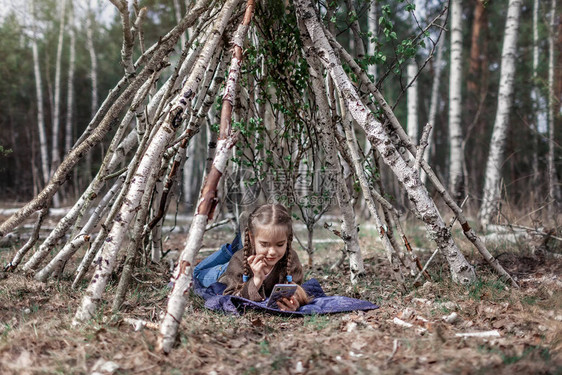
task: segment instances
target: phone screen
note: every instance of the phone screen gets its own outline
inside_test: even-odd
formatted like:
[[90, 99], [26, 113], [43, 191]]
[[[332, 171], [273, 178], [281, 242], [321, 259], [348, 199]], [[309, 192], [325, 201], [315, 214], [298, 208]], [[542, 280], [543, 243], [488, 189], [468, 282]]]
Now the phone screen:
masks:
[[297, 289], [297, 285], [293, 284], [276, 284], [274, 287], [267, 303], [267, 307], [274, 308], [278, 308], [277, 303], [280, 299], [285, 298], [289, 298], [293, 296]]

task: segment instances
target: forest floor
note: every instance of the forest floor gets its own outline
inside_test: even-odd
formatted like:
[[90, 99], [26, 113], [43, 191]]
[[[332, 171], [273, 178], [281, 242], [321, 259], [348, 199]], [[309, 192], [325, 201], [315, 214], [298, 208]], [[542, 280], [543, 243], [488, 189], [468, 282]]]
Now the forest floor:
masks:
[[[401, 374], [562, 374], [562, 259], [550, 255], [540, 262], [520, 246], [498, 245], [490, 249], [519, 281], [522, 289], [515, 289], [500, 282], [483, 260], [457, 232], [456, 236], [464, 253], [477, 270], [479, 281], [468, 287], [451, 284], [445, 261], [438, 255], [429, 268], [432, 281], [406, 291], [401, 291], [391, 274], [375, 231], [361, 230], [360, 235], [367, 273], [356, 286], [350, 286], [348, 268], [329, 269], [340, 254], [340, 244], [317, 244], [315, 257], [318, 265], [306, 271], [306, 279], [317, 278], [328, 295], [343, 295], [369, 300], [380, 305], [380, 309], [363, 312], [290, 318], [251, 311], [243, 316], [228, 316], [205, 309], [201, 298], [193, 296], [182, 321], [177, 348], [167, 356], [156, 351], [158, 331], [147, 327], [137, 330], [124, 319], [133, 318], [157, 323], [166, 303], [170, 273], [165, 265], [151, 265], [136, 272], [136, 282], [120, 314], [111, 314], [111, 303], [117, 279], [112, 279], [98, 315], [89, 324], [73, 329], [71, 322], [87, 282], [77, 291], [71, 290], [72, 275], [66, 275], [59, 280], [44, 284], [19, 274], [0, 273], [0, 374], [90, 374], [94, 373], [135, 374]], [[230, 240], [232, 232], [213, 229], [205, 238], [205, 247], [212, 248]], [[415, 247], [427, 250], [420, 253], [422, 262], [429, 258], [431, 250], [421, 231], [417, 235], [413, 230]], [[166, 249], [181, 248], [186, 234], [172, 235], [165, 244]], [[497, 337], [460, 337], [456, 334], [496, 331]], [[14, 249], [0, 249], [0, 261], [4, 264], [15, 253]], [[411, 327], [398, 326], [397, 319], [410, 323]], [[307, 254], [299, 252], [302, 261], [306, 264]]]

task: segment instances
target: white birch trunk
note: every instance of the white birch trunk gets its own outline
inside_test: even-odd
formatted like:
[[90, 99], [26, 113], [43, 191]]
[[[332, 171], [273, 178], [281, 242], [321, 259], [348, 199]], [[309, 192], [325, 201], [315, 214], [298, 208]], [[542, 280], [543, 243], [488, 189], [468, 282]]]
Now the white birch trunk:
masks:
[[552, 0], [551, 5], [550, 21], [549, 40], [549, 53], [548, 76], [548, 89], [549, 95], [548, 118], [549, 139], [548, 144], [548, 191], [549, 213], [555, 219], [559, 204], [557, 201], [559, 197], [556, 181], [555, 158], [555, 119], [556, 121], [555, 112], [556, 101], [561, 99], [555, 97], [555, 79], [554, 75], [555, 63], [555, 54], [557, 50], [560, 54], [560, 46], [555, 46], [556, 35], [557, 31], [556, 19], [557, 15], [556, 10], [556, 0]]
[[[433, 127], [428, 137], [428, 144], [424, 152], [423, 158], [425, 162], [429, 162], [429, 157], [431, 153], [431, 148], [433, 147], [432, 138], [433, 129], [436, 125], [435, 123], [436, 119], [437, 109], [439, 105], [439, 87], [441, 79], [443, 52], [443, 48], [445, 37], [445, 33], [443, 32], [437, 44], [437, 54], [434, 66], [434, 75], [432, 84], [430, 104], [428, 119], [428, 123], [432, 125]], [[425, 185], [427, 182], [427, 174], [422, 170], [422, 181]]]
[[[370, 5], [368, 15], [368, 26], [369, 38], [367, 46], [367, 52], [369, 56], [374, 56], [376, 51], [375, 50], [375, 44], [369, 39], [375, 38], [378, 33], [378, 23], [377, 2], [373, 0]], [[368, 73], [373, 76], [373, 81], [376, 82], [377, 80], [377, 68], [376, 64], [372, 64], [368, 66]]]
[[[209, 63], [223, 33], [237, 0], [225, 3], [215, 27], [215, 32], [211, 34], [196, 64], [178, 96], [172, 102], [169, 111], [148, 147], [138, 166], [134, 180], [127, 193], [122, 206], [106, 239], [96, 266], [95, 272], [74, 318], [73, 324], [78, 324], [91, 318], [95, 312], [97, 305], [101, 298], [109, 277], [114, 267], [117, 254], [127, 233], [127, 229], [139, 207], [148, 177], [155, 165], [158, 165], [166, 148], [175, 135], [177, 127], [180, 125], [182, 116], [188, 108], [190, 100], [197, 91], [205, 70]], [[203, 0], [197, 3], [196, 7], [205, 8], [207, 1]], [[193, 9], [192, 14], [197, 14]]]
[[439, 248], [446, 257], [449, 264], [453, 281], [463, 284], [474, 282], [476, 278], [473, 267], [468, 263], [454, 242], [449, 231], [425, 188], [422, 184], [418, 172], [413, 167], [408, 165], [401, 156], [381, 125], [361, 101], [355, 87], [345, 72], [328, 41], [324, 32], [316, 17], [314, 9], [310, 3], [305, 0], [296, 0], [297, 16], [304, 22], [313, 42], [314, 50], [332, 77], [341, 95], [350, 114], [359, 125], [364, 129], [372, 144], [378, 150], [384, 161], [392, 170], [406, 191], [419, 216], [424, 222], [426, 229]]
[[123, 32], [123, 40], [121, 52], [122, 64], [124, 68], [126, 76], [129, 77], [134, 74], [135, 70], [132, 57], [134, 44], [134, 37], [131, 26], [128, 0], [108, 0], [113, 3], [118, 10], [120, 14]]
[[96, 145], [100, 142], [110, 129], [112, 124], [118, 120], [119, 115], [126, 104], [130, 103], [142, 84], [146, 82], [152, 75], [162, 70], [165, 66], [162, 62], [173, 50], [172, 43], [177, 42], [180, 33], [193, 24], [207, 9], [209, 0], [203, 0], [203, 6], [193, 8], [182, 20], [179, 24], [157, 43], [148, 49], [137, 61], [137, 66], [145, 64], [144, 68], [126, 84], [124, 78], [112, 89], [103, 104], [102, 110], [98, 111], [69, 154], [63, 161], [49, 182], [38, 195], [6, 220], [0, 224], [0, 237], [22, 223], [25, 219], [45, 205], [53, 196], [64, 182], [73, 167]]
[[[55, 171], [60, 163], [60, 149], [59, 145], [60, 131], [60, 115], [61, 83], [62, 47], [63, 49], [66, 6], [66, 0], [62, 0], [60, 12], [60, 26], [57, 45], [55, 68], [54, 95], [52, 133], [52, 148], [51, 171]], [[55, 199], [55, 208], [59, 205], [58, 199]], [[54, 196], [58, 198], [58, 194]]]
[[463, 168], [462, 131], [461, 115], [462, 113], [462, 68], [463, 64], [462, 55], [462, 0], [451, 0], [451, 40], [449, 90], [449, 189], [458, 202], [460, 193], [463, 185]]
[[41, 77], [37, 43], [35, 36], [31, 39], [34, 68], [35, 82], [37, 101], [37, 122], [39, 133], [41, 163], [41, 167], [43, 179], [43, 183], [46, 185], [49, 180], [50, 175], [48, 147], [47, 140], [44, 117], [43, 95]]
[[418, 131], [419, 133], [418, 124], [419, 123], [418, 116], [418, 84], [415, 78], [418, 72], [418, 67], [415, 61], [411, 61], [407, 67], [407, 77], [408, 83], [412, 82], [410, 86], [407, 90], [407, 133], [411, 140], [416, 144], [418, 143]]
[[65, 128], [65, 138], [64, 153], [67, 154], [72, 147], [73, 137], [73, 126], [74, 88], [74, 77], [76, 61], [75, 51], [76, 47], [75, 27], [74, 20], [74, 9], [71, 3], [69, 10], [69, 20], [68, 24], [69, 30], [69, 65], [67, 85], [67, 114]]
[[195, 178], [194, 172], [195, 164], [194, 165], [195, 157], [195, 152], [196, 142], [190, 142], [187, 147], [186, 152], [186, 159], [182, 170], [183, 172], [183, 190], [184, 200], [187, 204], [192, 205], [192, 198], [194, 190]]
[[481, 226], [486, 227], [491, 221], [493, 216], [497, 209], [498, 202], [500, 198], [500, 189], [501, 169], [504, 159], [503, 155], [508, 129], [510, 112], [513, 101], [515, 67], [516, 49], [522, 0], [510, 0], [508, 8], [501, 62], [500, 81], [498, 96], [498, 105], [493, 130], [489, 153], [486, 166], [484, 191], [482, 204], [478, 215]]
[[[94, 15], [93, 11], [89, 10], [86, 16], [86, 45], [90, 58], [90, 68], [91, 90], [91, 111], [92, 117], [97, 112], [98, 106], [98, 94], [97, 63], [97, 57], [93, 41], [94, 19]], [[92, 152], [90, 151], [86, 156], [86, 164], [85, 168], [86, 172], [86, 176], [90, 177], [92, 164]]]

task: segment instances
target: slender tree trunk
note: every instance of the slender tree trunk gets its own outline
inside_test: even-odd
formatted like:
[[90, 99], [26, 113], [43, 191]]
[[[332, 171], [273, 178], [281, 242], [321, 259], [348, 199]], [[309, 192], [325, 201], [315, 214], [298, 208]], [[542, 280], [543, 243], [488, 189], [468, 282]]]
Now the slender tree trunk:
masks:
[[462, 147], [462, 142], [463, 138], [461, 117], [462, 113], [462, 68], [463, 64], [462, 55], [462, 0], [451, 0], [451, 46], [449, 92], [449, 189], [459, 203], [462, 199], [463, 175], [463, 167], [464, 157]]
[[[376, 52], [375, 49], [375, 43], [370, 40], [377, 36], [378, 32], [378, 22], [377, 1], [373, 0], [370, 5], [368, 15], [368, 29], [369, 37], [367, 45], [367, 52], [369, 56], [374, 56]], [[377, 68], [376, 64], [372, 64], [368, 66], [368, 73], [373, 76], [373, 81], [376, 82], [377, 80]]]
[[48, 183], [50, 176], [48, 149], [47, 138], [44, 117], [43, 95], [41, 79], [41, 75], [37, 42], [35, 36], [31, 40], [34, 68], [35, 82], [37, 101], [37, 121], [39, 133], [40, 150], [41, 160], [41, 167], [44, 186]]
[[[98, 111], [98, 89], [97, 66], [97, 56], [93, 40], [94, 40], [95, 16], [93, 11], [90, 9], [86, 16], [86, 45], [90, 58], [90, 68], [91, 90], [91, 103], [90, 107], [92, 116]], [[86, 155], [85, 176], [86, 180], [90, 180], [91, 176], [92, 166], [93, 150]]]
[[74, 7], [71, 2], [69, 9], [69, 20], [68, 24], [69, 32], [69, 64], [67, 86], [67, 112], [65, 130], [65, 140], [64, 151], [65, 155], [68, 154], [72, 146], [73, 138], [73, 124], [74, 90], [74, 77], [76, 61], [75, 51], [76, 47], [75, 27], [74, 20]]
[[416, 77], [418, 71], [418, 67], [415, 61], [411, 61], [407, 67], [407, 77], [408, 83], [412, 82], [410, 86], [407, 90], [407, 131], [408, 135], [412, 141], [416, 144], [418, 143], [418, 131], [419, 133], [418, 124], [419, 123], [418, 116], [418, 83]]
[[[538, 74], [539, 58], [539, 45], [541, 42], [539, 39], [539, 0], [534, 0], [533, 3], [533, 86], [531, 90], [531, 97], [533, 104], [533, 123], [535, 132], [532, 136], [533, 142], [532, 165], [533, 172], [532, 187], [531, 189], [536, 189], [540, 184], [541, 172], [539, 168], [539, 142], [541, 135], [545, 133], [548, 126], [547, 121], [548, 123], [547, 113], [544, 98], [541, 94]], [[538, 192], [532, 191], [535, 195]]]
[[[483, 0], [476, 0], [473, 15], [470, 52], [469, 55], [469, 68], [467, 76], [467, 91], [469, 95], [467, 99], [467, 103], [471, 103], [478, 102], [479, 91], [479, 81], [478, 77], [481, 69], [482, 52], [480, 48], [480, 40], [482, 32], [482, 29], [486, 27], [485, 23], [487, 20], [485, 16], [485, 8]], [[473, 111], [476, 107], [474, 105]]]
[[[439, 89], [441, 78], [441, 74], [443, 66], [443, 47], [445, 43], [445, 33], [443, 32], [437, 44], [437, 55], [434, 64], [434, 75], [432, 83], [430, 105], [428, 117], [428, 123], [433, 126], [428, 139], [428, 145], [425, 150], [423, 158], [427, 162], [429, 162], [429, 158], [431, 154], [431, 149], [434, 148], [432, 139], [433, 139], [432, 133], [436, 125], [436, 116], [439, 103]], [[422, 181], [425, 185], [427, 182], [427, 174], [422, 170]]]
[[69, 259], [81, 246], [90, 241], [94, 229], [101, 219], [106, 211], [106, 208], [109, 207], [114, 200], [124, 181], [125, 177], [124, 175], [118, 178], [111, 189], [107, 192], [96, 207], [93, 214], [77, 236], [67, 243], [59, 253], [39, 272], [35, 275], [35, 279], [39, 281], [46, 281], [50, 274], [54, 272], [60, 273], [64, 265]]
[[[30, 271], [35, 270], [56, 244], [67, 232], [70, 226], [74, 224], [74, 230], [71, 238], [77, 236], [82, 230], [81, 223], [83, 215], [90, 206], [103, 187], [105, 177], [114, 170], [133, 146], [130, 142], [124, 141], [118, 146], [117, 146], [128, 126], [135, 112], [131, 110], [125, 116], [121, 124], [116, 132], [110, 145], [109, 150], [103, 160], [98, 173], [75, 204], [69, 211], [57, 224], [36, 252], [23, 267], [23, 271]], [[131, 108], [135, 108], [146, 96], [148, 90], [146, 88], [151, 83], [148, 79], [143, 85], [135, 96]]]
[[297, 10], [297, 18], [303, 21], [312, 40], [313, 44], [312, 51], [319, 56], [322, 62], [332, 77], [350, 114], [359, 125], [363, 128], [372, 144], [378, 150], [386, 164], [391, 168], [407, 193], [420, 218], [422, 218], [428, 232], [448, 260], [453, 281], [463, 284], [468, 284], [475, 281], [476, 277], [473, 268], [466, 260], [454, 242], [434, 203], [425, 188], [421, 183], [417, 170], [406, 163], [386, 133], [381, 123], [377, 121], [372, 112], [362, 103], [354, 85], [346, 74], [329, 43], [322, 27], [316, 17], [316, 13], [311, 3], [305, 0], [299, 0], [295, 2]]
[[[60, 131], [60, 123], [61, 79], [62, 51], [63, 47], [66, 9], [66, 0], [62, 0], [60, 4], [61, 7], [60, 12], [60, 25], [57, 46], [55, 69], [54, 96], [53, 104], [52, 135], [52, 146], [51, 171], [54, 172], [60, 163], [60, 149], [59, 145]], [[60, 205], [58, 193], [56, 194], [53, 203], [56, 208]]]
[[551, 6], [549, 36], [549, 53], [548, 76], [548, 89], [549, 95], [548, 118], [549, 137], [548, 148], [548, 191], [549, 213], [554, 219], [559, 209], [559, 193], [556, 181], [555, 158], [555, 115], [556, 101], [561, 99], [555, 97], [554, 68], [555, 54], [557, 50], [560, 54], [560, 45], [556, 48], [555, 44], [557, 28], [556, 0], [551, 0]]
[[485, 227], [490, 223], [494, 214], [498, 209], [497, 205], [500, 198], [500, 190], [501, 168], [504, 160], [503, 155], [508, 129], [510, 112], [513, 101], [516, 49], [522, 0], [510, 0], [508, 8], [501, 62], [500, 84], [498, 95], [498, 103], [488, 158], [486, 166], [484, 191], [482, 204], [479, 213], [479, 220], [481, 225]]

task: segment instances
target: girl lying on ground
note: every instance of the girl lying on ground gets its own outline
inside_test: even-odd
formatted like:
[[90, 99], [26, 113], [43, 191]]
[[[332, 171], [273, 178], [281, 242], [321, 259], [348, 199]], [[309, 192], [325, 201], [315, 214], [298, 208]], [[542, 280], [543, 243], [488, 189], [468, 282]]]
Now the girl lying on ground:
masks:
[[[226, 284], [225, 295], [236, 295], [254, 301], [262, 301], [271, 294], [273, 287], [277, 284], [289, 283], [302, 284], [303, 280], [303, 269], [297, 254], [291, 247], [293, 236], [292, 219], [290, 214], [284, 206], [277, 204], [267, 204], [256, 209], [249, 215], [247, 227], [244, 233], [244, 242], [243, 251], [237, 251], [240, 245], [238, 236], [230, 247], [223, 245], [219, 251], [202, 261], [194, 270], [194, 277], [207, 286], [212, 280]], [[295, 311], [301, 306], [309, 303], [310, 299], [304, 290], [299, 286], [294, 296], [282, 299], [277, 302], [280, 309], [286, 311]]]

